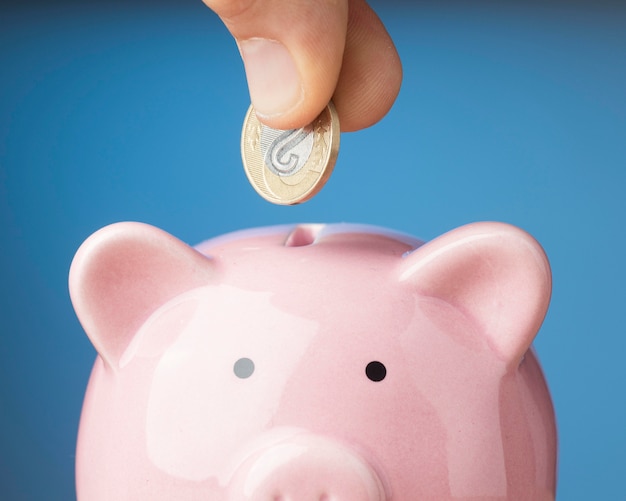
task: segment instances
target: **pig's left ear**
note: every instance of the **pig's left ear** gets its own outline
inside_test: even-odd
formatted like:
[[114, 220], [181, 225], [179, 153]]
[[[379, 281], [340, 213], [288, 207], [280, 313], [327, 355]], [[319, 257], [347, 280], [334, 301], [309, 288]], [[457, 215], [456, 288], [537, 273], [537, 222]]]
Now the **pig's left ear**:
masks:
[[157, 308], [180, 293], [209, 283], [214, 273], [214, 266], [211, 260], [166, 232], [146, 224], [128, 222], [110, 225], [96, 232], [85, 241], [76, 253], [70, 269], [69, 280], [70, 294], [75, 311], [94, 347], [109, 366], [116, 367], [122, 355], [138, 329]]
[[449, 303], [468, 315], [474, 320], [492, 348], [506, 363], [517, 363], [530, 346], [546, 314], [551, 294], [551, 275], [548, 261], [540, 245], [527, 233], [510, 225], [499, 223], [476, 223], [458, 228], [420, 247], [404, 258], [399, 279], [405, 282], [409, 281], [419, 294], [439, 298]]

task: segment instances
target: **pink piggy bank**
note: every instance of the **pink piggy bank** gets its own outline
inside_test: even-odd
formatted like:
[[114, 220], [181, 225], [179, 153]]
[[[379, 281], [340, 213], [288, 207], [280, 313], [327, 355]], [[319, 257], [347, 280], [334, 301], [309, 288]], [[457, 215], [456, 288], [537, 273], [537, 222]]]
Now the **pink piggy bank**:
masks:
[[77, 493], [80, 501], [189, 501], [331, 501], [554, 500], [556, 484], [556, 425], [549, 392], [531, 344], [546, 314], [551, 290], [551, 274], [545, 254], [533, 238], [519, 229], [501, 223], [480, 223], [463, 226], [427, 243], [384, 230], [352, 225], [307, 225], [250, 230], [217, 238], [192, 248], [159, 229], [139, 223], [119, 223], [98, 231], [80, 247], [70, 271], [70, 292], [77, 315], [98, 353], [84, 402], [77, 447]]

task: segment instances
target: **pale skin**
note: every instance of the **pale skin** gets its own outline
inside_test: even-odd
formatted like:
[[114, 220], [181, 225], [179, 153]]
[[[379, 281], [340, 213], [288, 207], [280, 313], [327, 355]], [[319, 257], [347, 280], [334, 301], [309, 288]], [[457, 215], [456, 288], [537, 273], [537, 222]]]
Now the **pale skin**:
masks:
[[250, 96], [260, 121], [275, 129], [292, 129], [302, 127], [313, 121], [332, 98], [338, 112], [342, 131], [356, 131], [370, 126], [379, 121], [390, 109], [398, 94], [402, 78], [402, 68], [395, 46], [380, 19], [364, 0], [203, 0], [220, 17], [235, 39], [244, 63]]

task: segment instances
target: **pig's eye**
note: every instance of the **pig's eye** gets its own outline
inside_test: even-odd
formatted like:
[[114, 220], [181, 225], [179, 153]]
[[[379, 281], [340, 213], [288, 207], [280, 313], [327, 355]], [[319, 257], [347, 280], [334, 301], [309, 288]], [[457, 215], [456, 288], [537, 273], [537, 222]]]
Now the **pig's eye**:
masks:
[[371, 381], [378, 382], [382, 381], [386, 376], [386, 368], [384, 364], [378, 361], [373, 361], [368, 363], [365, 370], [367, 376]]
[[255, 369], [254, 363], [251, 359], [247, 358], [240, 358], [234, 363], [233, 370], [236, 376], [242, 379], [249, 378], [253, 373]]

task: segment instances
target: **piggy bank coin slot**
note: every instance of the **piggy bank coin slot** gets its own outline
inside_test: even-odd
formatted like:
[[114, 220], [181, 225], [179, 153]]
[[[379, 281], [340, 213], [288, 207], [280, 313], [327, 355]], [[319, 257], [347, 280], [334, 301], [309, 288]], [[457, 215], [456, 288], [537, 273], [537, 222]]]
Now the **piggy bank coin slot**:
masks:
[[375, 382], [379, 382], [385, 379], [387, 371], [385, 365], [378, 361], [373, 361], [368, 363], [365, 370], [367, 376], [371, 381]]
[[299, 225], [293, 229], [287, 238], [284, 245], [287, 247], [298, 247], [311, 245], [315, 243], [315, 241], [323, 226], [319, 224], [311, 224], [307, 225]]
[[240, 358], [234, 363], [233, 370], [236, 376], [241, 379], [246, 379], [250, 377], [254, 372], [255, 368], [255, 364], [251, 359], [247, 358]]

